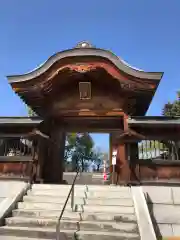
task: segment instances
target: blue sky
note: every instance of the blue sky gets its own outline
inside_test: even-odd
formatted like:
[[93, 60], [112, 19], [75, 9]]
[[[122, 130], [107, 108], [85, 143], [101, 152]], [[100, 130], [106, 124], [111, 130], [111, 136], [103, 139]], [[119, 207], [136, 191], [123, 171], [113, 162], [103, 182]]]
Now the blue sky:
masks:
[[[79, 0], [75, 1], [71, 0], [33, 0], [29, 1], [19, 0], [1, 0], [0, 7], [0, 29], [1, 33], [0, 52], [0, 116], [18, 116], [27, 115], [26, 110], [19, 98], [15, 95], [7, 84], [6, 75], [17, 74], [22, 74], [33, 69], [43, 62], [50, 56], [59, 51], [73, 47], [80, 41], [87, 40], [98, 47], [101, 48], [109, 49], [132, 65], [147, 71], [164, 71], [165, 74], [148, 112], [148, 115], [160, 115], [163, 105], [168, 101], [173, 100], [176, 96], [176, 92], [180, 87], [180, 63], [179, 59], [180, 53], [180, 0], [153, 0], [149, 1], [141, 0], [99, 0], [83, 1]], [[96, 135], [95, 140], [98, 146], [106, 149], [108, 146], [108, 137]]]

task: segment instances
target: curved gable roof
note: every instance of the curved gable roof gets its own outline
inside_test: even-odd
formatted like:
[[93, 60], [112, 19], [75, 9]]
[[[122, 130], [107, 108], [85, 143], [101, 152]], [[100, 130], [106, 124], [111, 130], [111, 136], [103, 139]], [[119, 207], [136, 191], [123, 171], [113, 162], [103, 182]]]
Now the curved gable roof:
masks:
[[75, 49], [66, 50], [58, 53], [52, 56], [44, 63], [40, 66], [34, 70], [28, 73], [21, 75], [17, 75], [7, 76], [8, 79], [10, 83], [17, 82], [27, 81], [37, 77], [46, 72], [52, 65], [61, 60], [66, 58], [75, 57], [100, 57], [104, 59], [106, 59], [113, 63], [119, 70], [124, 72], [137, 78], [144, 79], [156, 80], [160, 80], [163, 76], [163, 72], [146, 72], [142, 70], [135, 68], [131, 66], [111, 52], [103, 49], [95, 48], [73, 48]]

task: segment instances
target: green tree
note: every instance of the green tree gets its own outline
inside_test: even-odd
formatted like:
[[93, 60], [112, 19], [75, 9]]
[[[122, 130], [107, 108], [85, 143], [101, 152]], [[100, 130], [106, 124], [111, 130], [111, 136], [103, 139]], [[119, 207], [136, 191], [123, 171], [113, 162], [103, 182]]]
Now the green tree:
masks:
[[87, 161], [92, 161], [93, 154], [93, 150], [94, 144], [93, 140], [89, 133], [71, 133], [67, 134], [66, 146], [65, 153], [66, 159], [71, 159], [72, 163], [72, 169], [74, 172], [77, 168], [77, 166], [81, 167], [82, 169], [86, 170], [87, 166]]
[[172, 116], [172, 117], [176, 116], [180, 116], [180, 91], [178, 91], [177, 94], [177, 99], [172, 102], [168, 102], [166, 105], [165, 103], [162, 114], [165, 116]]
[[28, 106], [27, 105], [28, 115], [30, 117], [34, 117], [38, 115]]
[[93, 161], [97, 167], [97, 169], [96, 169], [98, 173], [100, 170], [100, 168], [103, 163], [104, 154], [103, 153], [100, 148], [97, 147], [97, 148], [93, 150], [93, 156], [92, 157]]
[[[178, 116], [180, 116], [180, 91], [177, 92], [177, 97], [173, 102], [169, 102], [166, 104], [165, 104], [162, 112], [163, 116], [173, 117]], [[169, 152], [171, 156], [172, 159], [179, 159], [180, 153], [180, 142], [169, 141], [165, 143], [165, 144], [169, 150]]]

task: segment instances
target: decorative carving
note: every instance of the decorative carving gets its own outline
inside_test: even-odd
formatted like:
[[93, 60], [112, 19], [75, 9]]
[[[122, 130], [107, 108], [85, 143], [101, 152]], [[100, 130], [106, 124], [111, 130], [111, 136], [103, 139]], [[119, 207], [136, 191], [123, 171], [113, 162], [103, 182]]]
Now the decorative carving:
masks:
[[88, 72], [92, 70], [95, 70], [96, 68], [96, 66], [95, 65], [87, 64], [77, 64], [75, 65], [69, 66], [69, 69], [73, 71], [75, 71], [81, 73]]

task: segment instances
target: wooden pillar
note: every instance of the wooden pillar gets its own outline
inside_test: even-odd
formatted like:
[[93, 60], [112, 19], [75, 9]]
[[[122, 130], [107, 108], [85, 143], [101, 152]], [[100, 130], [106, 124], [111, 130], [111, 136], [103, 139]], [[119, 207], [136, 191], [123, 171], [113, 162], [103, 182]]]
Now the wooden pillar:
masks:
[[38, 155], [38, 171], [37, 178], [44, 179], [46, 175], [46, 166], [48, 163], [49, 156], [48, 155], [49, 148], [49, 144], [48, 140], [41, 137], [39, 137], [38, 140], [38, 147], [37, 151]]
[[62, 183], [63, 179], [64, 163], [64, 159], [65, 141], [66, 136], [65, 132], [61, 131], [61, 129], [55, 126], [52, 130], [51, 133], [51, 144], [49, 156], [49, 165], [48, 182], [51, 183]]
[[128, 184], [130, 179], [130, 170], [128, 161], [127, 156], [127, 152], [126, 154], [127, 149], [127, 145], [124, 143], [119, 143], [118, 147], [117, 148], [117, 172], [119, 175], [119, 183], [124, 182], [122, 183]]
[[131, 142], [133, 143], [129, 143], [130, 147], [130, 165], [131, 175], [130, 177], [131, 181], [138, 181], [139, 183], [139, 177], [138, 162], [138, 143], [136, 142]]
[[134, 162], [136, 162], [138, 158], [138, 143], [137, 142], [128, 143], [130, 144], [130, 160]]
[[65, 143], [66, 133], [61, 130], [60, 126], [54, 124], [54, 122], [46, 122], [48, 123], [43, 125], [43, 131], [46, 135], [47, 133], [48, 138], [39, 137], [38, 150], [38, 155], [39, 173], [38, 177], [44, 179], [42, 180], [46, 183], [61, 183], [63, 179], [64, 163], [64, 157]]
[[129, 129], [128, 124], [128, 114], [127, 116], [124, 112], [123, 118], [124, 126], [124, 131], [127, 131]]

